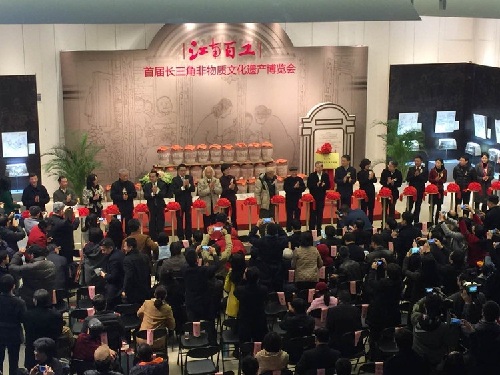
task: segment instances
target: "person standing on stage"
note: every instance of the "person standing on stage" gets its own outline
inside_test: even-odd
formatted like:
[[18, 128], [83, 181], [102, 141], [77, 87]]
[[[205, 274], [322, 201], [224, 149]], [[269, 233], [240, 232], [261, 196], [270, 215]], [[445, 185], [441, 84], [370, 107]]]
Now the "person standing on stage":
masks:
[[276, 188], [276, 182], [277, 178], [276, 176], [274, 167], [266, 167], [265, 172], [260, 174], [256, 180], [255, 187], [254, 195], [257, 201], [259, 208], [259, 218], [275, 218], [275, 208], [271, 201], [272, 197], [276, 195], [278, 192]]
[[373, 223], [373, 219], [375, 202], [375, 189], [374, 184], [378, 181], [371, 167], [371, 161], [365, 158], [361, 160], [360, 165], [361, 170], [357, 174], [357, 179], [359, 182], [359, 188], [365, 191], [368, 197], [368, 201], [362, 200], [361, 204], [361, 208], [367, 215], [371, 223]]
[[215, 223], [215, 213], [214, 209], [216, 205], [220, 195], [222, 192], [222, 187], [219, 179], [214, 176], [214, 169], [210, 166], [206, 166], [203, 172], [203, 176], [198, 182], [197, 188], [199, 197], [206, 203], [206, 210], [203, 215], [204, 230], [206, 234], [209, 226]]
[[38, 176], [34, 173], [29, 173], [29, 185], [23, 190], [22, 199], [23, 205], [28, 209], [33, 206], [39, 206], [42, 212], [46, 211], [45, 210], [45, 206], [50, 200], [46, 187], [38, 183]]
[[231, 226], [237, 230], [237, 226], [236, 201], [237, 201], [236, 194], [238, 190], [235, 177], [230, 174], [230, 165], [225, 163], [221, 167], [221, 171], [223, 174], [220, 179], [220, 183], [222, 188], [221, 198], [227, 198], [231, 203]]
[[462, 155], [459, 160], [459, 164], [454, 167], [453, 172], [453, 178], [455, 183], [459, 185], [461, 192], [460, 198], [456, 195], [456, 204], [458, 205], [462, 203], [468, 205], [470, 200], [470, 192], [465, 190], [468, 188], [469, 183], [475, 180], [475, 170], [470, 166], [469, 161], [469, 157], [466, 155]]
[[157, 241], [159, 233], [164, 232], [165, 222], [165, 206], [166, 206], [164, 198], [168, 197], [168, 185], [163, 181], [159, 177], [158, 171], [154, 170], [150, 170], [149, 177], [150, 182], [146, 183], [143, 187], [144, 196], [146, 200], [149, 211], [149, 236], [155, 241]]
[[422, 157], [418, 154], [414, 159], [414, 166], [410, 167], [407, 174], [406, 179], [409, 185], [414, 187], [417, 191], [417, 196], [415, 202], [411, 196], [410, 199], [410, 203], [409, 210], [412, 211], [415, 205], [415, 208], [413, 213], [414, 219], [415, 224], [420, 222], [419, 218], [421, 206], [425, 190], [425, 185], [428, 179], [428, 171], [426, 167], [422, 162]]
[[286, 177], [284, 181], [284, 190], [286, 194], [285, 198], [286, 216], [286, 226], [287, 232], [291, 232], [293, 228], [292, 224], [294, 220], [298, 220], [300, 223], [300, 214], [299, 201], [302, 195], [305, 190], [305, 184], [302, 178], [297, 175], [297, 167], [293, 166], [289, 168], [290, 176]]
[[72, 189], [68, 187], [68, 179], [64, 176], [59, 176], [58, 179], [59, 187], [53, 194], [53, 202], [63, 202], [67, 206], [75, 206], [77, 203], [77, 197], [76, 193]]
[[494, 168], [493, 164], [489, 163], [489, 155], [486, 151], [481, 154], [481, 159], [479, 163], [475, 167], [475, 180], [481, 184], [482, 190], [480, 194], [476, 197], [475, 204], [475, 209], [479, 210], [480, 203], [482, 203], [482, 211], [486, 212], [487, 208], [486, 204], [488, 195], [488, 190], [491, 186], [491, 183], [494, 177]]
[[129, 171], [126, 169], [119, 169], [119, 179], [111, 185], [110, 194], [111, 198], [113, 202], [119, 209], [121, 216], [122, 221], [125, 221], [125, 227], [127, 228], [128, 219], [129, 221], [133, 216], [133, 211], [134, 207], [133, 200], [137, 197], [137, 193], [134, 185], [129, 179]]
[[395, 206], [397, 201], [399, 197], [399, 193], [398, 189], [402, 184], [402, 173], [397, 169], [398, 165], [398, 161], [388, 161], [387, 168], [383, 170], [381, 175], [380, 182], [383, 187], [389, 188], [392, 192], [392, 200], [388, 202], [388, 215], [393, 218], [395, 214]]
[[104, 190], [102, 186], [98, 184], [97, 175], [92, 173], [87, 176], [86, 182], [86, 186], [83, 190], [82, 195], [82, 201], [84, 205], [88, 208], [91, 213], [95, 213], [99, 218], [101, 215], [103, 206], [102, 201], [104, 198]]
[[195, 191], [195, 188], [192, 176], [186, 174], [187, 170], [187, 166], [182, 163], [177, 166], [178, 175], [172, 179], [172, 183], [175, 201], [179, 203], [182, 209], [176, 211], [177, 227], [177, 233], [179, 240], [184, 240], [182, 239], [190, 240], [192, 235], [192, 221], [191, 217], [192, 197], [191, 193]]
[[447, 171], [444, 167], [444, 163], [443, 159], [439, 158], [435, 160], [435, 167], [430, 170], [429, 175], [429, 182], [437, 186], [439, 193], [438, 195], [434, 195], [433, 200], [433, 205], [437, 206], [435, 213], [435, 223], [438, 224], [439, 216], [443, 202], [444, 196], [444, 184], [447, 180]]
[[351, 199], [353, 192], [353, 186], [356, 181], [356, 170], [350, 165], [351, 157], [348, 155], [343, 155], [341, 158], [341, 166], [335, 169], [334, 181], [336, 185], [336, 190], [340, 193], [341, 197], [341, 205], [346, 205], [351, 208]]
[[323, 163], [318, 160], [315, 164], [315, 171], [308, 176], [307, 186], [311, 194], [315, 200], [315, 210], [311, 205], [310, 216], [309, 230], [314, 230], [321, 231], [325, 201], [326, 191], [330, 189], [330, 182], [329, 175], [325, 172], [323, 172]]

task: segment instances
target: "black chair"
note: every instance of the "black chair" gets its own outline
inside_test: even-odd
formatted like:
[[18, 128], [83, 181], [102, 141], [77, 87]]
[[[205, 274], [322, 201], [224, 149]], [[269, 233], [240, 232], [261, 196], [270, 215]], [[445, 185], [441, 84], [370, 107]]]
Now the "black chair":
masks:
[[76, 359], [72, 359], [70, 363], [70, 373], [73, 374], [79, 375], [83, 375], [85, 371], [90, 370], [95, 370], [95, 367], [94, 362], [89, 362], [82, 360]]
[[266, 371], [261, 373], [261, 375], [293, 375], [293, 371], [292, 371], [289, 369], [281, 369], [283, 370], [275, 371]]
[[[155, 349], [154, 353], [158, 356], [168, 358], [168, 344], [167, 346], [168, 338], [168, 334], [169, 332], [167, 328], [158, 328], [152, 330], [153, 338], [153, 342], [162, 338], [164, 338], [164, 348], [160, 351]], [[147, 334], [148, 330], [139, 330], [134, 332], [134, 342], [136, 346], [135, 350], [137, 353], [137, 338], [144, 339], [142, 340], [147, 340]]]
[[236, 350], [239, 343], [239, 337], [236, 331], [237, 327], [237, 320], [234, 318], [230, 318], [223, 321], [220, 326], [221, 327], [220, 336], [220, 344], [223, 351], [222, 358], [222, 368], [223, 372], [225, 368], [224, 366], [224, 360], [232, 357], [229, 355], [225, 358], [224, 351], [227, 348], [228, 353], [230, 353], [230, 348]]
[[307, 370], [305, 374], [306, 375], [319, 375], [317, 374], [321, 372], [324, 373], [326, 375], [333, 375], [336, 373], [336, 369], [334, 368], [325, 368], [321, 369], [315, 369]]
[[382, 359], [387, 359], [395, 354], [399, 353], [399, 349], [396, 343], [395, 338], [395, 333], [396, 329], [393, 327], [388, 327], [390, 328], [385, 328], [382, 332], [380, 339], [378, 340], [376, 344], [380, 353], [382, 354]]
[[190, 349], [205, 347], [209, 346], [209, 340], [207, 332], [211, 329], [211, 322], [205, 321], [200, 321], [200, 336], [196, 337], [193, 334], [193, 322], [188, 322], [184, 324], [183, 328], [184, 334], [179, 335], [179, 348], [178, 352], [177, 365], [180, 361], [181, 369], [183, 366], [183, 355], [186, 355], [187, 351], [192, 350]]
[[401, 325], [404, 326], [408, 326], [410, 322], [411, 310], [410, 312], [411, 304], [409, 301], [400, 301], [399, 310], [400, 310], [401, 318]]
[[355, 283], [355, 293], [351, 289], [351, 281], [348, 281], [343, 282], [339, 284], [338, 289], [339, 291], [344, 290], [342, 291], [347, 291], [349, 292], [351, 296], [351, 300], [353, 304], [361, 304], [362, 302], [362, 295], [363, 281], [361, 280], [352, 281], [353, 282]]
[[80, 287], [76, 292], [76, 298], [77, 308], [89, 308], [93, 307], [92, 301], [89, 296], [89, 292], [87, 286], [83, 287]]
[[55, 292], [55, 300], [53, 306], [56, 310], [62, 314], [69, 311], [70, 305], [70, 300], [74, 295], [74, 294], [64, 289], [58, 289], [53, 291], [54, 294]]
[[374, 362], [368, 362], [361, 364], [358, 370], [357, 374], [371, 375], [375, 375], [376, 373], [376, 368], [377, 364]]
[[366, 329], [360, 331], [360, 335], [357, 344], [355, 341], [356, 332], [348, 332], [342, 335], [341, 340], [341, 351], [342, 357], [345, 357], [351, 360], [355, 360], [356, 361], [352, 368], [355, 368], [360, 362], [362, 357], [366, 357], [366, 345], [369, 335], [369, 331]]
[[141, 321], [137, 316], [137, 312], [140, 306], [136, 304], [120, 304], [115, 306], [114, 311], [120, 314], [121, 321], [123, 325], [126, 335], [129, 342], [132, 335], [132, 331], [136, 330], [140, 327]]
[[[216, 362], [214, 362], [213, 357], [219, 353], [219, 346], [207, 346], [205, 347], [194, 348], [187, 351], [186, 356], [186, 360], [184, 368], [184, 375], [198, 375], [213, 374], [218, 372], [218, 357]], [[193, 358], [197, 360], [190, 361], [189, 358]]]
[[289, 365], [294, 366], [298, 363], [304, 351], [315, 347], [315, 340], [314, 336], [305, 336], [301, 337], [293, 338], [284, 342], [284, 349], [289, 355]]
[[280, 303], [277, 292], [271, 292], [268, 296], [268, 301], [265, 308], [265, 313], [267, 318], [269, 330], [273, 330], [273, 327], [277, 320], [285, 315], [287, 311], [287, 306]]
[[[360, 318], [362, 326], [363, 329], [368, 328], [368, 326], [366, 322], [366, 316], [367, 315], [363, 316], [363, 304], [357, 304], [356, 306], [358, 309], [360, 314]], [[367, 304], [365, 304], [367, 309], [369, 305]]]
[[88, 317], [88, 311], [87, 309], [79, 308], [75, 308], [77, 309], [70, 310], [69, 313], [69, 327], [70, 327], [73, 334], [76, 335], [80, 334], [82, 329], [83, 324], [83, 320]]

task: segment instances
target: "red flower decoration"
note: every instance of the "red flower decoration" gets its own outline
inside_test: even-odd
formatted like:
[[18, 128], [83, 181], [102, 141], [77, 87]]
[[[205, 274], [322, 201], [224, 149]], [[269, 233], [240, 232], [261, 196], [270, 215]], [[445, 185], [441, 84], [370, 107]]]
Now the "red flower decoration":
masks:
[[332, 151], [332, 147], [330, 143], [324, 143], [316, 152], [316, 153], [321, 154], [330, 154]]
[[193, 208], [204, 209], [206, 208], [206, 202], [201, 199], [197, 198], [193, 203]]
[[273, 204], [278, 205], [276, 204], [281, 204], [285, 203], [285, 197], [284, 197], [280, 195], [275, 195], [270, 199], [270, 203]]
[[461, 197], [461, 190], [459, 185], [455, 183], [450, 183], [447, 185], [447, 189], [444, 193], [446, 196], [448, 192], [451, 193], [456, 193], [458, 199], [462, 198]]
[[166, 206], [166, 210], [171, 211], [177, 211], [181, 209], [181, 207], [179, 203], [174, 201], [172, 202], [168, 202]]
[[231, 206], [231, 202], [228, 199], [224, 198], [219, 198], [216, 205], [219, 207], [226, 208]]
[[149, 208], [148, 210], [147, 204], [141, 203], [137, 205], [136, 205], [134, 209], [135, 212], [138, 213], [149, 213]]
[[107, 208], [103, 210], [106, 216], [107, 215], [115, 215], [120, 214], [120, 212], [118, 206], [113, 204], [113, 205], [108, 206]]
[[81, 207], [79, 208], [78, 209], [78, 213], [80, 217], [84, 217], [89, 215], [90, 213], [89, 209], [85, 207]]
[[26, 210], [21, 213], [21, 217], [25, 219], [29, 217], [30, 217], [30, 215], [29, 210]]
[[361, 189], [360, 189], [353, 191], [353, 197], [357, 199], [365, 199], [363, 200], [368, 201], [368, 197], [365, 190]]
[[392, 193], [391, 189], [390, 189], [386, 187], [382, 187], [379, 192], [378, 195], [378, 197], [383, 198], [388, 198], [392, 199]]
[[482, 188], [480, 183], [476, 182], [470, 182], [467, 188], [468, 191], [473, 192], [481, 192]]
[[500, 181], [494, 181], [493, 183], [492, 181], [491, 187], [488, 188], [488, 195], [494, 194], [492, 193], [495, 191], [500, 190]]
[[257, 205], [257, 201], [256, 198], [252, 197], [249, 197], [245, 199], [243, 203], [244, 205], [249, 206]]
[[437, 185], [433, 184], [430, 184], [425, 187], [424, 195], [424, 199], [426, 195], [438, 195], [439, 198], [440, 196], [439, 191]]
[[414, 200], [416, 199], [417, 195], [417, 191], [415, 187], [411, 186], [406, 186], [400, 196], [400, 199], [401, 201], [404, 196], [412, 196]]
[[336, 201], [341, 199], [341, 196], [339, 192], [335, 191], [333, 192], [327, 192], [326, 197], [327, 200]]
[[314, 197], [310, 194], [303, 194], [301, 200], [304, 202], [313, 202], [315, 201]]

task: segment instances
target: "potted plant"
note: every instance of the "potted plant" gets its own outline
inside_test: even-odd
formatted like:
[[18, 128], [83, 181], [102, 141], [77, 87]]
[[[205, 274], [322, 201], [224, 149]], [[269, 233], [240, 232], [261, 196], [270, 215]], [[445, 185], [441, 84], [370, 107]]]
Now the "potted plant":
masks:
[[74, 190], [78, 197], [81, 199], [83, 190], [86, 185], [86, 178], [91, 173], [102, 166], [102, 163], [96, 159], [97, 154], [104, 148], [90, 142], [86, 133], [84, 133], [79, 140], [78, 143], [73, 146], [62, 144], [53, 147], [41, 156], [48, 156], [51, 158], [44, 165], [45, 171], [51, 176], [57, 176], [64, 175], [68, 180], [69, 184]]
[[386, 133], [377, 135], [377, 136], [383, 140], [386, 151], [386, 156], [387, 162], [391, 160], [397, 161], [399, 164], [398, 168], [401, 172], [405, 179], [410, 166], [406, 163], [413, 161], [413, 158], [420, 152], [422, 152], [426, 150], [414, 148], [418, 141], [418, 145], [424, 145], [424, 132], [413, 130], [398, 135], [398, 120], [393, 119], [386, 122], [381, 121], [374, 124], [376, 126], [378, 125], [386, 127]]

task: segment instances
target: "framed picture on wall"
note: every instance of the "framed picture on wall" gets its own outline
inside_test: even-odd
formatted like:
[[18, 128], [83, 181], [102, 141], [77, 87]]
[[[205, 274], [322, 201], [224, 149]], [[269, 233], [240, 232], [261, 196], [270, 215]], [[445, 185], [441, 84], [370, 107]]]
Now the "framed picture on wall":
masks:
[[486, 139], [486, 116], [483, 115], [473, 114], [474, 125], [474, 129], [475, 135], [477, 138]]
[[20, 132], [2, 132], [2, 140], [3, 156], [4, 158], [11, 157], [28, 157], [28, 150], [27, 131], [22, 131]]
[[458, 130], [457, 125], [458, 121], [455, 121], [456, 111], [436, 111], [435, 133], [450, 133], [456, 130]]
[[400, 135], [406, 133], [410, 131], [418, 131], [422, 130], [422, 124], [418, 122], [418, 112], [416, 113], [399, 113], [397, 134]]

